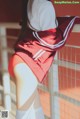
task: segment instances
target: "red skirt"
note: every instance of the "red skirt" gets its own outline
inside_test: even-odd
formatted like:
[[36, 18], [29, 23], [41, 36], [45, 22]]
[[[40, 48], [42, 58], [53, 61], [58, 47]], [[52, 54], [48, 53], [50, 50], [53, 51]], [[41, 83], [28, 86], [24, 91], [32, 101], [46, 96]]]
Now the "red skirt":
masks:
[[8, 70], [12, 78], [13, 77], [14, 78], [15, 77], [13, 69], [14, 69], [14, 66], [20, 63], [24, 63], [23, 62], [30, 67], [32, 71], [36, 77], [39, 82], [42, 83], [44, 78], [45, 78], [47, 73], [49, 69], [48, 69], [51, 65], [53, 61], [53, 56], [48, 59], [47, 60], [45, 63], [42, 63], [42, 60], [38, 60], [38, 63], [36, 62], [30, 57], [26, 54], [22, 52], [16, 52], [10, 59], [8, 67]]
[[8, 68], [9, 74], [12, 75], [10, 76], [14, 78], [15, 77], [14, 72], [13, 70], [16, 65], [20, 63], [21, 63], [25, 62], [17, 55], [14, 55], [10, 58]]

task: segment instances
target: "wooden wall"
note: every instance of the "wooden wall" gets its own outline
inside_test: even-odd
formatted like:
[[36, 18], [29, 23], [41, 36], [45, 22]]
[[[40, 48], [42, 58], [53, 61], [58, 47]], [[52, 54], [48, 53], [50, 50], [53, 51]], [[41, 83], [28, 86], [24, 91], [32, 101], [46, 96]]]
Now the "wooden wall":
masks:
[[[57, 16], [73, 15], [72, 16], [75, 16], [76, 15], [76, 16], [80, 16], [80, 4], [55, 4], [55, 2], [54, 1], [62, 1], [62, 0], [51, 0], [53, 2]], [[66, 0], [64, 0], [65, 2]], [[74, 0], [75, 2], [76, 0]], [[77, 0], [78, 2], [79, 0]], [[69, 0], [72, 1], [72, 0]], [[69, 1], [67, 0], [67, 1]]]
[[[11, 22], [19, 21], [21, 17], [21, 8], [22, 4], [21, 6], [21, 0], [0, 0], [0, 22], [2, 22], [6, 21], [10, 22], [13, 21]], [[71, 5], [65, 4], [66, 5], [60, 4], [54, 4], [54, 0], [52, 0], [52, 1], [54, 5], [57, 16], [71, 15], [75, 16], [73, 15], [79, 15], [80, 17], [80, 4], [69, 4]]]
[[21, 0], [0, 0], [0, 22], [15, 22], [20, 20], [21, 16]]

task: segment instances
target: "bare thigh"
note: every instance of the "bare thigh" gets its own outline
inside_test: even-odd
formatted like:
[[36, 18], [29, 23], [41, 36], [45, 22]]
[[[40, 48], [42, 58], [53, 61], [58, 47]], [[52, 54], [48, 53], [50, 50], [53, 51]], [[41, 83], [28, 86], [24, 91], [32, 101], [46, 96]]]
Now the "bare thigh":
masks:
[[14, 72], [16, 83], [16, 92], [17, 106], [18, 109], [24, 109], [24, 110], [29, 108], [30, 105], [33, 101], [36, 95], [37, 85], [38, 87], [38, 81], [36, 77], [28, 66], [24, 63], [20, 63], [16, 65], [15, 65], [13, 70]]

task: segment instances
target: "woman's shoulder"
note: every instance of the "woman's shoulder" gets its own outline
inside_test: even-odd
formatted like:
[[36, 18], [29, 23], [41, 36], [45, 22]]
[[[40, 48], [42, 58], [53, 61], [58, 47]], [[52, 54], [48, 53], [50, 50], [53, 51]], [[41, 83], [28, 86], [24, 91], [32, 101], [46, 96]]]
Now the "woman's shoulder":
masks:
[[41, 0], [39, 3], [39, 7], [41, 8], [42, 7], [53, 7], [53, 5], [51, 1], [45, 0]]
[[39, 4], [39, 13], [43, 13], [45, 10], [46, 12], [49, 11], [55, 12], [55, 11], [54, 7], [51, 1], [45, 0], [41, 0]]
[[[39, 13], [39, 22], [41, 30], [45, 30], [51, 28], [56, 28], [57, 27], [56, 20], [56, 16], [54, 7], [52, 3], [53, 2], [51, 2], [47, 0], [43, 0], [44, 1], [46, 2], [42, 2], [43, 1], [41, 0], [41, 5], [40, 4], [38, 15]], [[43, 4], [42, 5], [42, 3], [43, 3]]]

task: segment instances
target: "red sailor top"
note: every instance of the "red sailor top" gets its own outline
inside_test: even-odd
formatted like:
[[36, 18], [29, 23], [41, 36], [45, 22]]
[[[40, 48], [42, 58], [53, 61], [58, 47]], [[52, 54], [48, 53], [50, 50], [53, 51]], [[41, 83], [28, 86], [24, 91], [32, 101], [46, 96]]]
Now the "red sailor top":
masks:
[[30, 27], [27, 31], [26, 29], [26, 37], [18, 42], [15, 47], [15, 54], [16, 54], [21, 57], [24, 61], [30, 68], [33, 72], [41, 84], [51, 65], [54, 60], [54, 56], [55, 56], [57, 50], [63, 46], [64, 46], [75, 23], [80, 23], [80, 18], [76, 17], [65, 17], [57, 18], [57, 21], [56, 18], [55, 11], [53, 6], [51, 2], [46, 0], [34, 0], [32, 9], [32, 13], [31, 14], [28, 10], [28, 16], [30, 23], [33, 27], [34, 28], [38, 30], [36, 31], [31, 29]]
[[58, 22], [58, 27], [53, 29], [49, 29], [44, 31], [35, 31], [31, 29], [30, 28], [27, 32], [26, 30], [27, 37], [23, 40], [19, 41], [18, 43], [15, 47], [15, 54], [16, 54], [21, 57], [24, 61], [31, 69], [41, 84], [48, 71], [51, 65], [54, 60], [54, 57], [57, 50], [63, 46], [66, 42], [73, 27], [75, 23], [80, 23], [80, 18], [76, 16], [77, 17], [63, 17], [57, 18]]

